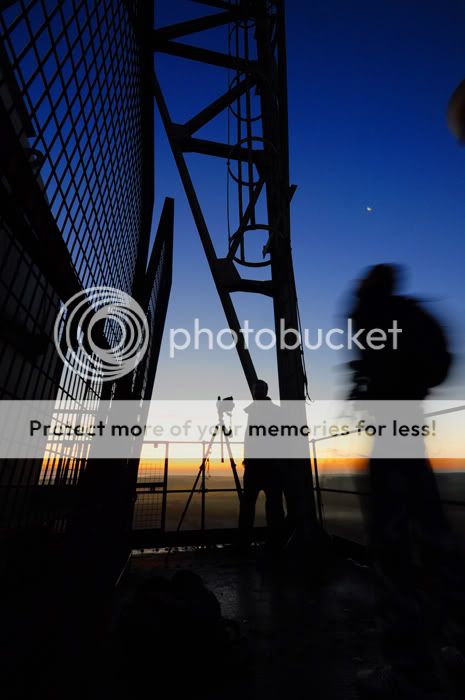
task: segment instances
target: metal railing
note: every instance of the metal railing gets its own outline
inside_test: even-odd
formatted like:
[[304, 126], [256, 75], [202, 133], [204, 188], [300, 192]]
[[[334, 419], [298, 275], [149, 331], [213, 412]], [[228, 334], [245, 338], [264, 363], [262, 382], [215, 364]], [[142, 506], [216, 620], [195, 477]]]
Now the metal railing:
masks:
[[[158, 470], [158, 477], [153, 479], [150, 473], [150, 465], [139, 470], [135, 508], [134, 529], [140, 532], [146, 531], [149, 541], [151, 535], [158, 534], [156, 543], [162, 543], [164, 537], [181, 532], [179, 527], [167, 528], [167, 518], [169, 514], [169, 498], [176, 495], [190, 495], [193, 488], [169, 488], [171, 446], [188, 445], [198, 445], [200, 451], [199, 468], [205, 458], [208, 443], [204, 441], [160, 441], [144, 444], [163, 448], [163, 455]], [[325, 514], [325, 495], [347, 496], [360, 499], [369, 496], [370, 491], [356, 488], [334, 488], [323, 485], [319, 466], [318, 447], [320, 443], [336, 439], [342, 435], [338, 434], [309, 439], [309, 467], [312, 473], [318, 520], [323, 527], [328, 523]], [[207, 527], [207, 519], [208, 495], [213, 494], [237, 493], [236, 485], [218, 488], [209, 486], [207, 472], [203, 470], [194, 493], [200, 497], [197, 534], [204, 535], [211, 529]], [[440, 500], [445, 507], [465, 508], [465, 500], [444, 498]], [[243, 446], [243, 441], [229, 441], [232, 446]], [[155, 508], [149, 499], [159, 498], [159, 505]], [[216, 530], [217, 539], [221, 540], [222, 535], [221, 531]], [[230, 528], [223, 527], [224, 533], [230, 532]], [[192, 471], [192, 483], [196, 472]], [[433, 415], [442, 415], [442, 411]], [[138, 541], [145, 541], [142, 536]], [[356, 475], [349, 472], [347, 476]], [[366, 461], [370, 460], [367, 454]]]
[[[144, 446], [153, 446], [163, 449], [163, 456], [158, 460], [158, 464], [150, 464], [151, 460], [142, 460], [143, 468], [139, 467], [139, 473], [137, 483], [134, 522], [134, 529], [138, 530], [145, 529], [152, 531], [157, 530], [164, 534], [167, 530], [166, 524], [168, 511], [168, 505], [167, 501], [169, 496], [196, 493], [200, 496], [199, 531], [206, 532], [207, 495], [215, 493], [238, 493], [237, 486], [221, 488], [209, 488], [208, 483], [209, 478], [208, 469], [203, 470], [198, 481], [199, 486], [193, 491], [194, 482], [197, 474], [207, 457], [208, 441], [159, 441], [155, 442], [145, 442]], [[170, 446], [190, 446], [197, 445], [200, 449], [199, 461], [197, 469], [193, 468], [192, 474], [185, 475], [186, 480], [191, 477], [192, 488], [169, 488]], [[151, 502], [140, 501], [147, 496], [151, 496], [153, 501], [156, 497], [160, 501], [156, 506]], [[242, 441], [229, 441], [230, 446], [243, 445]], [[211, 461], [218, 461], [213, 457]], [[219, 461], [223, 461], [221, 456]]]

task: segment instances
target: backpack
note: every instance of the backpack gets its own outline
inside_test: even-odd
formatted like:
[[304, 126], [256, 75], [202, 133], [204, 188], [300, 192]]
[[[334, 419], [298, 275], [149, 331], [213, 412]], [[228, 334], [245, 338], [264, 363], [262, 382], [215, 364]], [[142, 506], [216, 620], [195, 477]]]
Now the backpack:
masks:
[[399, 304], [400, 315], [399, 325], [405, 329], [405, 336], [401, 337], [400, 348], [409, 358], [408, 367], [413, 374], [412, 379], [423, 386], [426, 390], [439, 385], [445, 380], [449, 373], [452, 363], [452, 356], [449, 350], [448, 340], [440, 322], [415, 299], [407, 297], [397, 297]]

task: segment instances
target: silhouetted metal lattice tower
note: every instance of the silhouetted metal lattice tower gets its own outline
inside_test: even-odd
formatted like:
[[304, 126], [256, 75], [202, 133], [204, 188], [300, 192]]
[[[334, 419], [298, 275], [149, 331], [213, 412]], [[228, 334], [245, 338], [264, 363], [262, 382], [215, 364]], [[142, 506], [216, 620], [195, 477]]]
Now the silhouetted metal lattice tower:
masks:
[[[241, 0], [234, 2], [219, 0], [194, 0], [199, 4], [217, 8], [220, 12], [154, 30], [153, 50], [186, 59], [186, 80], [191, 80], [193, 61], [223, 67], [229, 72], [225, 92], [184, 124], [174, 123], [158, 77], [154, 74], [154, 95], [230, 329], [238, 336], [237, 350], [248, 383], [251, 388], [257, 376], [232, 300], [231, 292], [258, 293], [272, 298], [277, 338], [281, 332], [299, 330], [299, 317], [292, 257], [290, 229], [290, 202], [295, 189], [289, 181], [288, 114], [284, 0]], [[228, 172], [228, 253], [222, 258], [216, 253], [185, 157], [186, 152], [225, 159]], [[284, 350], [278, 342], [276, 346], [280, 396], [281, 400], [302, 400], [302, 421], [304, 421], [307, 385], [302, 346]], [[310, 532], [316, 522], [311, 474], [307, 461], [292, 460], [288, 470], [292, 507], [302, 530]], [[229, 45], [227, 51], [221, 52], [197, 46], [176, 41], [193, 33], [204, 38], [207, 46], [211, 45], [208, 30], [228, 26]], [[195, 134], [219, 115], [228, 111], [229, 143], [197, 138]], [[238, 267], [245, 269], [269, 267], [271, 272], [267, 279], [247, 278], [239, 274]], [[251, 259], [249, 250], [256, 248], [257, 234], [264, 231], [267, 239], [262, 251], [262, 259]]]

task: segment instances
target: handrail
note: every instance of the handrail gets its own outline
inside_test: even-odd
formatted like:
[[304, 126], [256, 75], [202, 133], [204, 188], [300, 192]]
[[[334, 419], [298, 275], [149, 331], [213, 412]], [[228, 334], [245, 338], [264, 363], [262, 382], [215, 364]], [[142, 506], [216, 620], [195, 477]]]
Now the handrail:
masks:
[[[322, 494], [329, 493], [360, 497], [369, 495], [369, 491], [363, 491], [355, 489], [340, 489], [321, 486], [318, 466], [317, 443], [360, 432], [356, 429], [347, 432], [313, 438], [308, 440], [311, 451], [309, 457], [310, 467], [313, 471], [314, 491], [317, 502], [317, 511], [320, 524], [324, 525], [324, 507]], [[162, 492], [164, 514], [166, 515], [166, 500], [169, 494], [190, 494], [192, 489], [172, 489], [167, 487], [169, 456], [169, 449], [171, 445], [197, 445], [202, 446], [202, 457], [209, 442], [205, 440], [198, 441], [192, 440], [146, 440], [143, 445], [165, 446], [165, 472]], [[201, 531], [205, 530], [206, 493], [230, 493], [237, 492], [236, 488], [209, 488], [204, 479], [199, 481], [199, 485], [194, 492], [201, 495]], [[425, 413], [425, 417], [438, 416], [465, 410], [465, 405], [443, 410]], [[465, 500], [440, 499], [444, 506], [465, 508]], [[229, 440], [230, 445], [243, 445], [244, 441], [236, 440]], [[138, 482], [138, 489], [144, 489], [144, 483], [143, 479]], [[164, 517], [160, 529], [165, 530]], [[148, 461], [154, 458], [144, 458]]]

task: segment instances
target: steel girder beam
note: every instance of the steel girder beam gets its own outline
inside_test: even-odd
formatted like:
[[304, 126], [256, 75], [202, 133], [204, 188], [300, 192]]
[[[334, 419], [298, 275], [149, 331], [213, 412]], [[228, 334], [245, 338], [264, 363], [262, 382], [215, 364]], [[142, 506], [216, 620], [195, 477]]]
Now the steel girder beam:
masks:
[[[274, 290], [273, 304], [276, 330], [283, 323], [286, 330], [300, 330], [297, 296], [291, 247], [290, 202], [295, 190], [289, 183], [288, 98], [284, 7], [282, 1], [277, 4], [277, 13], [272, 19], [267, 11], [265, 2], [257, 2], [256, 7], [256, 39], [259, 65], [264, 77], [260, 92], [264, 149], [279, 156], [273, 158], [274, 167], [269, 170], [266, 180], [266, 192], [269, 223], [272, 230], [278, 230], [281, 235], [270, 238], [271, 273]], [[290, 460], [286, 475], [292, 510], [301, 542], [314, 542], [317, 529], [317, 521], [312, 474], [308, 466], [309, 460]], [[307, 390], [302, 348], [283, 348], [276, 344], [280, 396], [282, 400], [300, 401], [299, 422], [306, 424], [305, 398]]]
[[203, 212], [201, 207], [183, 154], [182, 141], [176, 137], [176, 130], [171, 119], [158, 79], [154, 74], [153, 83], [154, 95], [170, 144], [194, 219], [215, 284], [226, 318], [231, 329], [236, 335], [238, 339], [237, 346], [238, 355], [250, 389], [257, 380], [257, 375], [249, 352], [244, 341], [239, 320], [236, 313], [230, 294], [222, 285], [218, 271], [218, 260]]
[[250, 88], [257, 82], [249, 75], [235, 87], [227, 92], [209, 105], [182, 126], [186, 135], [190, 136], [204, 126], [223, 111], [229, 107], [232, 103], [246, 92]]
[[156, 51], [192, 60], [235, 70], [254, 73], [258, 72], [258, 64], [254, 61], [250, 61], [240, 58], [236, 58], [223, 53], [206, 49], [196, 47], [173, 41], [155, 39], [153, 43], [153, 50]]
[[191, 0], [195, 3], [217, 8], [218, 9], [229, 10], [237, 8], [237, 5], [233, 5], [225, 0]]
[[154, 30], [153, 35], [155, 42], [166, 40], [170, 40], [227, 24], [231, 23], [241, 17], [242, 13], [235, 11], [226, 11], [224, 12], [184, 22]]
[[[172, 121], [158, 78], [154, 76], [154, 93], [157, 104], [184, 187], [214, 280], [230, 327], [239, 336], [238, 352], [249, 386], [256, 381], [257, 376], [248, 351], [243, 345], [239, 322], [230, 295], [232, 291], [255, 292], [275, 298], [275, 280], [261, 282], [243, 279], [237, 271], [233, 263], [234, 254], [240, 244], [240, 239], [252, 218], [255, 206], [263, 188], [270, 179], [277, 150], [272, 141], [272, 153], [267, 149], [250, 149], [239, 145], [233, 146], [209, 140], [195, 138], [191, 135], [214, 118], [255, 85], [263, 89], [263, 83], [270, 80], [269, 73], [275, 73], [274, 57], [269, 66], [263, 65], [259, 61], [231, 56], [207, 49], [180, 44], [170, 40], [197, 31], [201, 31], [240, 19], [247, 19], [261, 4], [244, 2], [235, 6], [222, 2], [202, 2], [207, 5], [217, 7], [225, 12], [154, 30], [153, 35], [154, 50], [160, 52], [240, 71], [243, 77], [236, 85], [182, 125]], [[240, 226], [226, 259], [218, 259], [211, 238], [184, 155], [189, 152], [250, 163], [256, 166], [260, 179], [253, 191], [252, 199], [243, 215]], [[290, 202], [290, 190], [288, 186], [287, 201]], [[269, 187], [267, 183], [266, 188], [269, 195]]]

